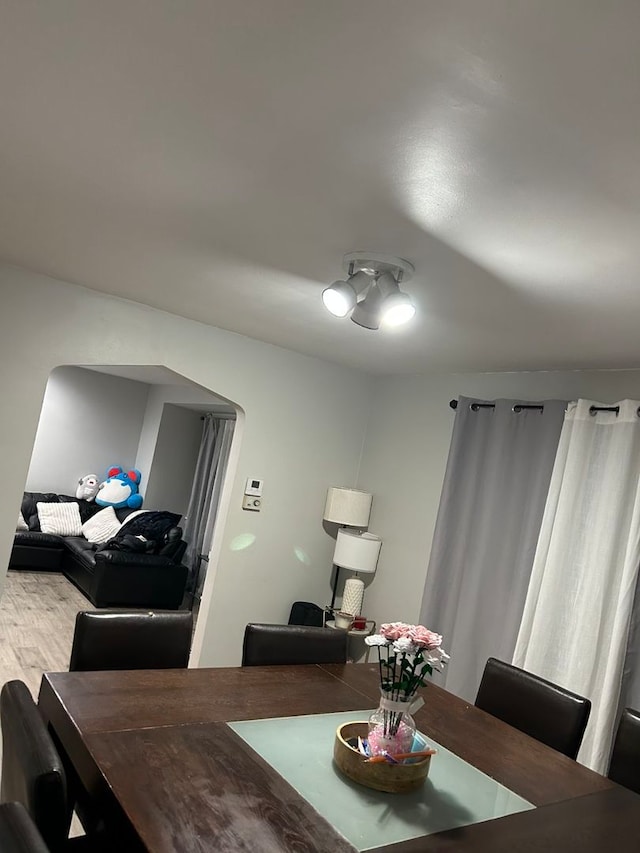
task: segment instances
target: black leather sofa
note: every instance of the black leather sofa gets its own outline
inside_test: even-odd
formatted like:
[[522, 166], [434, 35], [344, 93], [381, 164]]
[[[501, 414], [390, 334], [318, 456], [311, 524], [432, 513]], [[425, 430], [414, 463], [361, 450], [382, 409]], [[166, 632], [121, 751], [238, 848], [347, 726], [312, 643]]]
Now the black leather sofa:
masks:
[[[140, 553], [126, 549], [115, 542], [112, 547], [94, 546], [83, 537], [66, 537], [40, 532], [36, 504], [40, 502], [75, 502], [79, 504], [82, 523], [102, 508], [92, 503], [61, 494], [24, 492], [21, 510], [30, 530], [16, 532], [8, 569], [36, 571], [61, 571], [97, 607], [128, 607], [178, 609], [183, 601], [188, 571], [181, 563], [186, 547], [180, 527], [167, 523], [161, 537], [157, 539], [152, 553]], [[127, 508], [115, 510], [119, 520], [123, 523], [133, 510]]]

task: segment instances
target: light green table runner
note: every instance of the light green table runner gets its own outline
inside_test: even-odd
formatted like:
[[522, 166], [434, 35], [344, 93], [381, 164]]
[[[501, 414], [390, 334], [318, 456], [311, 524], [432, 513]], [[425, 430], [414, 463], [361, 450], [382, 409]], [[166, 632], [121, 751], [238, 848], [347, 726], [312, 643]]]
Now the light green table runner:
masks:
[[425, 735], [428, 742], [438, 751], [431, 761], [429, 776], [423, 789], [407, 794], [387, 794], [368, 789], [350, 781], [335, 768], [332, 760], [335, 732], [340, 723], [368, 719], [369, 711], [339, 713], [234, 722], [228, 725], [266, 761], [340, 833], [355, 847], [361, 851], [499, 817], [533, 808], [531, 804], [441, 746]]

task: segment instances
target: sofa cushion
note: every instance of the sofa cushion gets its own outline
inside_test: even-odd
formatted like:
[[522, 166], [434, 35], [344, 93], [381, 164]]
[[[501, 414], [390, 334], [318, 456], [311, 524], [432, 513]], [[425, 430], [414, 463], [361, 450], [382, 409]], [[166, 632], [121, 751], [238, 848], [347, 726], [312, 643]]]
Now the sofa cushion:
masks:
[[60, 496], [54, 493], [24, 492], [20, 510], [28, 525], [30, 530], [38, 532], [40, 528], [39, 520], [37, 512], [37, 502], [59, 502], [59, 498], [65, 496]]
[[16, 531], [27, 531], [29, 528], [27, 524], [21, 511], [20, 511], [18, 515], [17, 525], [16, 526]]
[[90, 542], [83, 536], [79, 536], [77, 537], [65, 537], [63, 540], [64, 544], [68, 550], [76, 553], [83, 554], [86, 552], [92, 553], [96, 549], [96, 545]]
[[14, 535], [14, 545], [41, 547], [50, 547], [60, 549], [64, 548], [65, 539], [59, 535], [43, 533], [39, 531], [27, 531], [23, 532], [19, 531]]
[[143, 554], [126, 551], [101, 550], [85, 556], [91, 556], [94, 565], [103, 564], [119, 565], [126, 566], [155, 567], [159, 569], [176, 567], [174, 563], [171, 559], [152, 554]]
[[82, 526], [82, 533], [89, 542], [99, 544], [106, 542], [117, 534], [121, 526], [121, 523], [116, 516], [115, 510], [111, 505], [102, 509], [85, 522]]
[[82, 531], [82, 524], [78, 504], [74, 502], [51, 503], [37, 502], [37, 510], [40, 523], [40, 528], [43, 533], [51, 533], [66, 536], [80, 535]]
[[21, 507], [21, 512], [31, 531], [40, 531], [40, 526], [37, 511], [37, 502], [54, 503], [61, 503], [72, 502], [78, 504], [81, 519], [83, 523], [94, 514], [99, 511], [100, 507], [91, 502], [68, 495], [51, 493], [24, 492]]

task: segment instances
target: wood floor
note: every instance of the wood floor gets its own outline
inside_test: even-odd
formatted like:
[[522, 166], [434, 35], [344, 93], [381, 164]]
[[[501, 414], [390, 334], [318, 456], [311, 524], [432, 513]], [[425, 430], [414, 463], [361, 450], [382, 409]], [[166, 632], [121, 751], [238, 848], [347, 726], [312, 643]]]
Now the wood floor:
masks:
[[42, 674], [46, 671], [67, 671], [69, 662], [76, 613], [81, 610], [92, 610], [96, 608], [60, 573], [9, 571], [6, 576], [4, 589], [0, 601], [0, 685], [11, 679], [23, 679], [37, 699]]
[[[4, 589], [0, 601], [0, 686], [9, 680], [20, 679], [27, 684], [36, 700], [44, 671], [64, 671], [68, 669], [76, 615], [79, 610], [94, 610], [93, 605], [60, 573], [9, 571], [5, 579]], [[81, 825], [74, 813], [70, 833], [71, 837], [84, 834]], [[0, 742], [0, 760], [2, 751]]]

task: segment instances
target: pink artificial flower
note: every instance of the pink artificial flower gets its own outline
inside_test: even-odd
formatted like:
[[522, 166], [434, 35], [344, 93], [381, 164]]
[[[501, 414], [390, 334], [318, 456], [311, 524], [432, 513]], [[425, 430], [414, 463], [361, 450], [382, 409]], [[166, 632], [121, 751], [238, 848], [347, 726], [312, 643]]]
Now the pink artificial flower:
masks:
[[428, 629], [421, 625], [413, 626], [409, 635], [414, 642], [419, 648], [430, 649], [434, 649], [439, 648], [442, 642], [442, 636]]
[[380, 634], [387, 639], [391, 641], [397, 640], [408, 635], [408, 630], [414, 627], [402, 622], [395, 622], [391, 623], [385, 623], [380, 626]]

